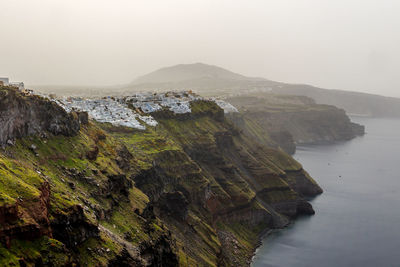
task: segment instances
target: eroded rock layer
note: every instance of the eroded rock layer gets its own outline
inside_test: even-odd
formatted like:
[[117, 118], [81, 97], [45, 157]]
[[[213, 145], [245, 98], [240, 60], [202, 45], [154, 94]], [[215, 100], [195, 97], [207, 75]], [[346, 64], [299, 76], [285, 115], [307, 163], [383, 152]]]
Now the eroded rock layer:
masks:
[[[350, 140], [356, 137], [364, 134], [364, 126], [351, 122], [350, 118], [346, 115], [345, 111], [329, 105], [318, 105], [310, 98], [299, 96], [286, 96], [276, 95], [269, 93], [260, 93], [256, 95], [251, 95], [228, 98], [228, 101], [235, 105], [243, 112], [228, 115], [239, 129], [243, 130], [245, 134], [257, 139], [260, 143], [269, 144], [274, 143], [279, 145], [283, 149], [290, 154], [295, 153], [296, 145], [307, 144], [322, 144]], [[264, 134], [259, 134], [261, 130]]]
[[67, 136], [71, 136], [77, 134], [79, 130], [79, 121], [76, 113], [68, 114], [61, 107], [54, 103], [41, 97], [32, 95], [26, 95], [22, 93], [14, 88], [0, 87], [0, 144], [11, 143], [16, 139], [30, 135], [36, 135], [48, 132], [57, 135], [61, 134]]
[[[162, 111], [151, 113], [158, 122], [157, 126], [141, 130], [90, 121], [86, 117], [67, 113], [47, 101], [2, 88], [0, 106], [9, 105], [14, 111], [0, 113], [0, 128], [15, 129], [23, 128], [34, 129], [21, 132], [8, 130], [5, 139], [12, 138], [12, 142], [0, 150], [0, 266], [48, 265], [52, 266], [247, 266], [261, 233], [267, 229], [283, 227], [299, 214], [313, 214], [313, 208], [304, 198], [318, 195], [322, 190], [294, 159], [280, 149], [273, 148], [246, 135], [227, 119], [223, 110], [215, 102], [199, 100], [190, 102], [191, 113], [184, 114]], [[18, 111], [27, 115], [30, 121], [18, 116]], [[8, 125], [26, 125], [15, 127]]]

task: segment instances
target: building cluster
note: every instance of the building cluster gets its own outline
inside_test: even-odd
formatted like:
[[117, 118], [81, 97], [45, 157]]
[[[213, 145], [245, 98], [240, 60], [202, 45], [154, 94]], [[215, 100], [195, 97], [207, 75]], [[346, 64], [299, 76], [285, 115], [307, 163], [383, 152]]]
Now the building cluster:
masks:
[[25, 89], [24, 83], [22, 82], [11, 82], [10, 83], [9, 78], [1, 78], [0, 76], [0, 85], [4, 86], [8, 86], [15, 87], [22, 91], [23, 90]]
[[[109, 97], [98, 99], [87, 99], [79, 97], [70, 97], [58, 98], [51, 96], [37, 94], [56, 102], [68, 112], [75, 110], [87, 112], [90, 118], [102, 123], [110, 123], [115, 126], [122, 126], [142, 130], [146, 129], [146, 125], [151, 126], [155, 126], [159, 123], [149, 114], [160, 110], [167, 109], [177, 114], [183, 114], [191, 112], [190, 102], [198, 100], [208, 100], [213, 101], [227, 113], [239, 111], [229, 103], [222, 100], [214, 99], [206, 99], [197, 95], [191, 91], [179, 91], [181, 92], [170, 91], [172, 92], [160, 93], [145, 92], [126, 97]], [[31, 90], [26, 90], [23, 82], [10, 82], [8, 78], [0, 78], [0, 85], [14, 87], [26, 94], [36, 94]]]
[[70, 97], [68, 98], [58, 99], [54, 100], [68, 112], [75, 110], [88, 112], [89, 117], [101, 123], [110, 123], [115, 126], [122, 126], [142, 130], [146, 129], [145, 124], [156, 127], [157, 123], [152, 116], [143, 116], [129, 108], [127, 105], [116, 99], [110, 97], [99, 99], [87, 99]]
[[146, 113], [150, 113], [166, 108], [177, 114], [191, 113], [190, 104], [191, 101], [199, 100], [204, 99], [190, 91], [183, 91], [181, 92], [152, 93], [151, 92], [135, 94], [135, 95], [127, 97], [124, 100], [125, 102], [130, 104], [136, 108], [139, 108], [142, 112]]
[[152, 92], [138, 93], [132, 96], [118, 97], [106, 97], [98, 99], [77, 97], [68, 97], [58, 98], [53, 95], [49, 96], [45, 95], [41, 95], [57, 103], [68, 112], [75, 111], [82, 111], [87, 112], [90, 118], [102, 123], [110, 123], [115, 126], [122, 126], [141, 130], [145, 130], [147, 126], [156, 126], [158, 123], [151, 114], [152, 113], [161, 110], [169, 110], [177, 114], [191, 113], [190, 102], [198, 100], [206, 100], [213, 101], [224, 110], [225, 113], [238, 112], [236, 108], [230, 104], [222, 100], [214, 99], [206, 99], [195, 94], [190, 91], [183, 91], [181, 92], [151, 93]]

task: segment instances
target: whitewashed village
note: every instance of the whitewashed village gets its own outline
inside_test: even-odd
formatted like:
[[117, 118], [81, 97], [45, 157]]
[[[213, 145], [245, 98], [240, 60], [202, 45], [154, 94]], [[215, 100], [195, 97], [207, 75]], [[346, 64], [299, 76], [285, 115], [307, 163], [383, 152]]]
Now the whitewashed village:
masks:
[[142, 130], [146, 130], [146, 125], [155, 127], [158, 123], [151, 115], [151, 113], [164, 109], [171, 111], [176, 114], [183, 114], [191, 112], [190, 104], [192, 101], [205, 100], [213, 101], [227, 113], [234, 112], [239, 112], [236, 108], [230, 104], [222, 100], [216, 99], [208, 99], [201, 97], [190, 91], [182, 91], [180, 92], [154, 93], [150, 92], [142, 93], [137, 93], [131, 96], [123, 97], [107, 97], [99, 99], [89, 99], [69, 97], [70, 98], [52, 99], [69, 112], [75, 110], [88, 112], [90, 118], [103, 123], [110, 123], [115, 126], [122, 126]]
[[23, 82], [10, 82], [9, 78], [1, 77], [0, 78], [0, 85], [7, 86], [15, 87], [19, 89], [20, 90], [25, 90], [25, 86]]
[[200, 96], [189, 90], [177, 92], [173, 91], [162, 93], [145, 92], [143, 93], [136, 93], [130, 96], [118, 97], [89, 98], [75, 97], [58, 97], [55, 95], [47, 95], [31, 90], [25, 89], [24, 83], [10, 83], [8, 78], [0, 78], [0, 85], [16, 87], [25, 94], [34, 95], [38, 95], [47, 98], [61, 106], [66, 112], [76, 111], [87, 112], [90, 118], [101, 123], [109, 123], [115, 126], [121, 126], [141, 130], [145, 130], [147, 126], [155, 127], [158, 123], [151, 115], [151, 113], [165, 109], [177, 114], [191, 113], [190, 102], [201, 100], [213, 101], [227, 113], [239, 112], [234, 106], [224, 100], [213, 98], [205, 98]]

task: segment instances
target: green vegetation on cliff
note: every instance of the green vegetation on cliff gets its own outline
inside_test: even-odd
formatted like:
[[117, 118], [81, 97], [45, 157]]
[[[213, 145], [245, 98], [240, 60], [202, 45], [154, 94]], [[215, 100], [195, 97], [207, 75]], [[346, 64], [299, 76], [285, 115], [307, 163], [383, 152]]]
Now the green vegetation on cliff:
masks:
[[277, 95], [270, 93], [247, 93], [249, 94], [228, 98], [227, 101], [239, 108], [241, 114], [229, 114], [230, 119], [234, 122], [236, 126], [249, 136], [256, 139], [258, 142], [272, 146], [279, 146], [288, 153], [292, 154], [295, 152], [296, 144], [304, 144], [327, 143], [348, 140], [364, 134], [364, 126], [352, 123], [344, 111], [333, 106], [316, 104], [312, 99], [302, 96]]
[[191, 103], [192, 113], [179, 115], [163, 111], [153, 114], [160, 124], [143, 131], [92, 122], [80, 126], [79, 132], [70, 136], [62, 134], [56, 135], [44, 130], [40, 135], [20, 136], [13, 145], [4, 146], [0, 153], [0, 262], [2, 266], [46, 265], [121, 266], [247, 266], [258, 240], [258, 235], [267, 228], [278, 228], [283, 226], [292, 218], [301, 213], [313, 213], [303, 197], [319, 194], [321, 190], [296, 161], [281, 150], [266, 146], [241, 133], [224, 115], [223, 111], [215, 103], [206, 101], [195, 101]]

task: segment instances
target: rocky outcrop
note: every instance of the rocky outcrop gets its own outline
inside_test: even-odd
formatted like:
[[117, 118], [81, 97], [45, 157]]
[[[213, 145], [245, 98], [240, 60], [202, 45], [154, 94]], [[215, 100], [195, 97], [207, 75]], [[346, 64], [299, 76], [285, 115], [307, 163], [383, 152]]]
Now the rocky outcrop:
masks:
[[159, 202], [159, 209], [168, 216], [171, 216], [179, 220], [186, 220], [188, 213], [188, 205], [189, 203], [183, 193], [179, 191], [174, 191], [176, 192], [172, 192], [164, 193], [157, 202], [158, 204]]
[[69, 208], [65, 213], [54, 214], [54, 217], [51, 222], [51, 227], [53, 231], [54, 238], [62, 242], [69, 248], [73, 249], [84, 242], [91, 237], [99, 237], [99, 230], [97, 226], [89, 222], [84, 214], [82, 206], [78, 205], [74, 205]]
[[249, 116], [259, 117], [258, 118], [262, 117], [266, 126], [272, 129], [276, 128], [285, 130], [291, 133], [296, 144], [319, 144], [350, 140], [359, 135], [364, 135], [364, 127], [360, 125], [351, 122], [344, 111], [331, 106], [326, 106], [325, 109], [316, 111], [314, 110], [308, 110], [292, 112], [286, 112], [262, 114], [249, 114]]
[[40, 194], [38, 198], [33, 201], [28, 202], [21, 199], [18, 199], [16, 203], [2, 206], [0, 208], [1, 217], [0, 222], [0, 241], [8, 247], [13, 239], [21, 239], [29, 240], [37, 238], [44, 235], [48, 236], [52, 236], [52, 230], [50, 227], [49, 215], [50, 195], [50, 185], [46, 182], [40, 186]]
[[108, 266], [109, 267], [130, 267], [143, 266], [143, 264], [140, 260], [136, 258], [131, 256], [126, 248], [124, 248], [116, 257], [109, 261]]
[[18, 218], [18, 205], [16, 204], [8, 204], [6, 205], [0, 206], [0, 224], [3, 225], [6, 223], [15, 222]]
[[294, 138], [291, 133], [287, 130], [283, 129], [278, 130], [272, 130], [272, 129], [269, 131], [269, 135], [274, 143], [278, 144], [284, 151], [291, 155], [295, 153], [296, 149], [296, 145], [294, 139]]
[[300, 200], [297, 206], [297, 214], [300, 215], [311, 215], [315, 214], [315, 212], [311, 204], [308, 202], [304, 200]]
[[[351, 122], [345, 111], [332, 106], [324, 105], [317, 105], [314, 101], [305, 97], [285, 96], [275, 96], [271, 94], [260, 94], [259, 97], [242, 96], [227, 99], [229, 102], [240, 107], [242, 114], [230, 114], [229, 116], [233, 123], [246, 134], [264, 143], [274, 143], [278, 145], [285, 151], [290, 154], [294, 154], [296, 145], [303, 144], [322, 144], [350, 140], [358, 136], [363, 135], [365, 131], [364, 126]], [[260, 127], [264, 132], [263, 136], [257, 136], [252, 129], [252, 127]], [[266, 140], [265, 136], [269, 136]]]
[[48, 132], [57, 135], [61, 134], [67, 136], [76, 135], [80, 128], [79, 118], [83, 121], [85, 120], [83, 115], [72, 114], [68, 114], [59, 106], [55, 103], [38, 96], [29, 95], [25, 95], [15, 88], [7, 87], [0, 87], [0, 144], [5, 144], [8, 142], [12, 142], [17, 138], [25, 137], [23, 136], [42, 134]]
[[157, 238], [148, 242], [142, 242], [139, 247], [141, 258], [146, 262], [146, 266], [157, 266], [174, 267], [179, 266], [178, 258], [174, 250], [176, 246], [170, 235], [165, 235], [160, 236]]
[[121, 174], [117, 175], [112, 175], [108, 176], [108, 192], [113, 193], [118, 195], [122, 195], [126, 197], [129, 195], [129, 190], [132, 186], [132, 181], [125, 176], [127, 175]]
[[290, 171], [292, 170], [286, 171], [286, 174], [281, 176], [289, 185], [289, 186], [301, 196], [307, 198], [315, 196], [322, 193], [322, 190], [313, 179], [309, 175], [305, 170], [301, 169], [293, 171]]
[[274, 223], [274, 217], [267, 209], [260, 207], [256, 209], [254, 203], [257, 203], [256, 197], [247, 205], [240, 207], [236, 207], [233, 209], [216, 214], [216, 219], [223, 222], [228, 223], [236, 222], [243, 223], [250, 225], [258, 225], [262, 223], [273, 229]]

